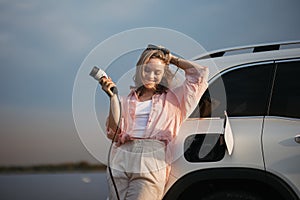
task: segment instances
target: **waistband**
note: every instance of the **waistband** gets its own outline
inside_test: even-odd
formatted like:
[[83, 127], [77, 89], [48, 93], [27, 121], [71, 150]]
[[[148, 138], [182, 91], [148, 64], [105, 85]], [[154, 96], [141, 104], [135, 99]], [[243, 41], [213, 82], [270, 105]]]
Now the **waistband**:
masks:
[[133, 138], [133, 140], [128, 141], [128, 143], [141, 144], [147, 144], [151, 143], [153, 145], [158, 145], [160, 147], [161, 145], [165, 145], [166, 144], [165, 141], [161, 141], [156, 139], [144, 138]]

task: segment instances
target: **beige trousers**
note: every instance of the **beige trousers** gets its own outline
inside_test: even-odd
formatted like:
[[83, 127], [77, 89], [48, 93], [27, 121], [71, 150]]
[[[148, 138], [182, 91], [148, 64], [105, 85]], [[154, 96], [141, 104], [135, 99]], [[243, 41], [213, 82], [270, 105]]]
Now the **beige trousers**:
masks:
[[[114, 147], [112, 151], [111, 162], [111, 167], [113, 176], [118, 190], [119, 196], [121, 200], [158, 200], [163, 198], [164, 188], [166, 180], [166, 169], [167, 165], [166, 162], [165, 143], [157, 140], [147, 139], [138, 139], [126, 143], [118, 147]], [[110, 175], [107, 172], [107, 176], [109, 188], [109, 199], [113, 200], [117, 199]]]

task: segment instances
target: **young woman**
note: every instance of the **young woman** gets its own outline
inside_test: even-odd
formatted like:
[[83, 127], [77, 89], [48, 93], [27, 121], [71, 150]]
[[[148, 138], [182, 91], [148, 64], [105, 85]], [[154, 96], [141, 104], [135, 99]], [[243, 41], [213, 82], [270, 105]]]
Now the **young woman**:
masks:
[[[120, 199], [140, 199], [144, 200], [149, 199], [162, 199], [164, 192], [164, 187], [168, 179], [170, 162], [170, 157], [168, 145], [177, 134], [182, 123], [189, 116], [196, 106], [207, 87], [208, 68], [193, 62], [179, 58], [171, 54], [167, 49], [159, 47], [155, 48], [148, 46], [141, 55], [136, 66], [136, 73], [134, 77], [135, 86], [126, 98], [122, 98], [120, 104], [117, 95], [113, 94], [110, 89], [115, 86], [111, 79], [102, 79], [102, 89], [108, 93], [110, 97], [110, 110], [107, 122], [107, 136], [112, 140], [116, 132], [115, 143], [113, 148], [111, 162], [112, 174], [119, 193]], [[185, 71], [185, 80], [183, 84], [173, 89], [169, 88], [173, 75], [168, 67], [170, 63]], [[110, 199], [116, 199], [112, 181], [108, 175]], [[120, 105], [122, 111], [120, 119]], [[118, 126], [119, 118], [121, 123]]]

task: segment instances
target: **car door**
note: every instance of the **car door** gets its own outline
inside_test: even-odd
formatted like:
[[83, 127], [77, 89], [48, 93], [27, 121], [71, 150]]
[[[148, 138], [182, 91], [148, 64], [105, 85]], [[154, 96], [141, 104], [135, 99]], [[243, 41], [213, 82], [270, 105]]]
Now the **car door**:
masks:
[[269, 112], [269, 116], [265, 117], [263, 136], [263, 150], [266, 170], [277, 175], [292, 187], [298, 194], [300, 197], [300, 145], [298, 140], [300, 133], [300, 83], [299, 79], [300, 75], [300, 59], [296, 60], [276, 61], [276, 75], [274, 81], [273, 89]]
[[[221, 73], [220, 76], [211, 81], [208, 89], [200, 100], [198, 110], [197, 108], [183, 127], [181, 132], [187, 139], [185, 145], [185, 158], [191, 162], [198, 162], [217, 161], [223, 154], [219, 150], [219, 155], [214, 152], [215, 157], [212, 157], [212, 152], [204, 148], [206, 138], [209, 144], [213, 141], [209, 137], [203, 138], [203, 134], [211, 135], [212, 134], [220, 134], [222, 130], [220, 120], [224, 119], [224, 109], [228, 114], [234, 140], [234, 146], [231, 158], [224, 161], [234, 165], [248, 167], [252, 167], [264, 169], [261, 147], [261, 136], [264, 117], [267, 113], [268, 104], [269, 100], [274, 71], [274, 61], [243, 65], [233, 67]], [[214, 151], [215, 144], [210, 144], [211, 150]], [[214, 139], [215, 143], [220, 142], [220, 140]], [[194, 118], [201, 118], [199, 121]], [[189, 128], [185, 127], [187, 123]], [[188, 133], [191, 135], [187, 138]], [[205, 131], [205, 126], [208, 129]]]

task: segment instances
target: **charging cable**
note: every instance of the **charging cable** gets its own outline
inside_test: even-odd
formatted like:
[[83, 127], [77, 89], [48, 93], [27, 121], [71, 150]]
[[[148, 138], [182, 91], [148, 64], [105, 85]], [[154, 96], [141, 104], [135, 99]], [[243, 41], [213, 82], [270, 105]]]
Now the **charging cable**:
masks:
[[111, 156], [112, 148], [114, 144], [114, 142], [119, 130], [120, 130], [120, 126], [122, 111], [121, 102], [119, 98], [118, 94], [116, 94], [117, 96], [118, 101], [119, 105], [120, 113], [118, 121], [116, 130], [113, 136], [110, 146], [108, 154], [108, 158], [107, 165], [110, 177], [112, 181], [112, 182], [115, 192], [117, 199], [120, 200], [119, 193], [113, 176], [111, 166], [110, 159], [111, 161]]

